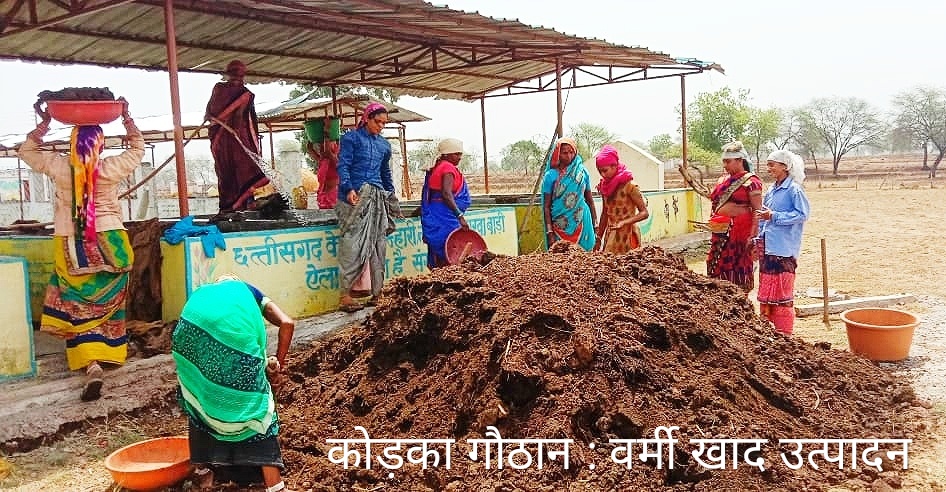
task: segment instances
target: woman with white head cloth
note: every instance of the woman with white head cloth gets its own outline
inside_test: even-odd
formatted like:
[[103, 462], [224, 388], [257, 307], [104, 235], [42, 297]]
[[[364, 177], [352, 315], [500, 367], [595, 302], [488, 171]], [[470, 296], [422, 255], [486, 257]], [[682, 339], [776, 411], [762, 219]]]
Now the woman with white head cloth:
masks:
[[810, 216], [809, 202], [801, 185], [805, 178], [804, 163], [800, 156], [787, 150], [776, 150], [767, 157], [767, 172], [775, 179], [775, 183], [764, 195], [762, 209], [756, 212], [760, 222], [759, 246], [764, 253], [760, 260], [760, 274], [758, 294], [761, 314], [771, 321], [779, 333], [792, 335], [794, 318], [793, 296], [796, 265], [801, 248], [801, 241], [804, 223]]
[[428, 267], [432, 269], [448, 265], [445, 248], [447, 238], [455, 229], [469, 227], [463, 214], [471, 204], [471, 195], [463, 175], [457, 167], [463, 156], [463, 145], [460, 140], [450, 138], [440, 141], [437, 149], [439, 156], [434, 166], [426, 172], [421, 198], [421, 219], [424, 241], [428, 247]]
[[758, 228], [756, 216], [754, 212], [762, 207], [762, 182], [751, 170], [749, 156], [741, 142], [735, 141], [724, 146], [721, 158], [725, 172], [720, 178], [710, 196], [712, 203], [712, 215], [709, 221], [712, 232], [710, 247], [707, 256], [707, 276], [725, 280], [740, 286], [747, 295], [754, 287], [754, 275], [755, 257], [752, 240], [757, 234]]

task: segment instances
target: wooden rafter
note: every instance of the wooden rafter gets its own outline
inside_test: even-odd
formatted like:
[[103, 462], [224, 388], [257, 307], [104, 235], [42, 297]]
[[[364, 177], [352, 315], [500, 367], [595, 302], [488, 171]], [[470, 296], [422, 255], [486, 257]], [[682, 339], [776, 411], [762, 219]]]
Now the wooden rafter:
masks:
[[109, 0], [90, 6], [84, 6], [79, 9], [70, 11], [69, 13], [47, 19], [40, 20], [36, 17], [35, 10], [35, 0], [31, 0], [31, 19], [28, 25], [24, 26], [0, 33], [0, 38], [13, 36], [24, 33], [53, 26], [76, 18], [112, 8], [135, 1], [136, 0]]

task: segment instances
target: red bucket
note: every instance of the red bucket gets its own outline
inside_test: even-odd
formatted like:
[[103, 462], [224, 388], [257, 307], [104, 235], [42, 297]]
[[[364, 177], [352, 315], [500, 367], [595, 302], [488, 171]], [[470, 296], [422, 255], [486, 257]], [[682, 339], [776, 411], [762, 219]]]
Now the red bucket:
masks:
[[463, 256], [476, 256], [487, 250], [487, 246], [484, 238], [474, 230], [470, 229], [465, 229], [461, 227], [451, 232], [446, 241], [445, 248], [447, 259], [450, 264], [459, 264]]
[[121, 115], [124, 106], [122, 101], [112, 100], [86, 101], [73, 101], [51, 100], [46, 102], [48, 111], [51, 117], [62, 123], [81, 126], [88, 125], [99, 125], [113, 121]]

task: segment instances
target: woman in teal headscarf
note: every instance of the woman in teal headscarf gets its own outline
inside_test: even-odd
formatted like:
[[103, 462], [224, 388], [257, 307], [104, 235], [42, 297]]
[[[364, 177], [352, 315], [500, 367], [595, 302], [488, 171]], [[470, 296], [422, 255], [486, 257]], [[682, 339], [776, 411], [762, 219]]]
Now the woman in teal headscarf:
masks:
[[559, 240], [565, 240], [577, 244], [587, 251], [593, 250], [596, 244], [595, 227], [597, 220], [590, 184], [591, 179], [582, 162], [582, 158], [577, 152], [577, 145], [572, 138], [561, 138], [556, 143], [543, 179], [542, 189], [544, 216], [547, 244], [550, 245]]
[[[185, 304], [172, 338], [172, 355], [176, 365], [179, 383], [179, 402], [188, 418], [190, 457], [200, 489], [213, 486], [215, 472], [238, 474], [242, 471], [252, 470], [261, 476], [268, 491], [286, 490], [280, 474], [283, 464], [277, 437], [279, 423], [271, 385], [278, 385], [294, 331], [295, 321], [256, 288], [231, 276], [222, 276], [217, 282], [204, 285], [194, 291]], [[265, 320], [279, 326], [276, 360], [268, 363]]]

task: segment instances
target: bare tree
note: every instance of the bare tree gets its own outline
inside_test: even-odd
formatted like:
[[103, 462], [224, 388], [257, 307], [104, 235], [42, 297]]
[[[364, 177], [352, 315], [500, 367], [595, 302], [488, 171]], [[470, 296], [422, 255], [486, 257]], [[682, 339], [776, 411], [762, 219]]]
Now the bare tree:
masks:
[[797, 110], [782, 110], [780, 122], [776, 136], [771, 140], [776, 149], [785, 149], [793, 144], [797, 145], [802, 139], [802, 118]]
[[202, 193], [206, 193], [209, 187], [217, 183], [217, 178], [214, 166], [214, 162], [210, 156], [204, 155], [197, 155], [193, 156], [188, 156], [186, 160], [187, 164], [186, 172], [188, 181], [197, 185]]
[[[924, 170], [929, 169], [931, 177], [935, 177], [938, 167], [946, 153], [946, 90], [940, 88], [926, 87], [918, 87], [898, 94], [893, 101], [897, 109], [894, 122], [897, 131], [906, 134], [914, 143], [921, 144], [924, 150]], [[927, 164], [929, 143], [934, 147], [936, 155], [932, 167]]]
[[861, 146], [875, 144], [885, 136], [886, 126], [879, 114], [867, 101], [857, 98], [835, 98], [817, 98], [801, 109], [800, 114], [807, 134], [821, 141], [832, 154], [833, 161], [832, 174], [837, 175], [840, 162], [844, 155]]

